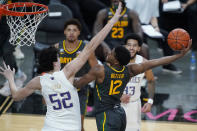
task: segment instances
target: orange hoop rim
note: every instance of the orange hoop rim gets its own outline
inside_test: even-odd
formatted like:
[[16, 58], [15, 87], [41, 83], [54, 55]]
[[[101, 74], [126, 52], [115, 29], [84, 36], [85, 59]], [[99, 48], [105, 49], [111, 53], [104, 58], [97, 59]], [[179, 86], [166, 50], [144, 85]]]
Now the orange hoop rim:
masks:
[[3, 9], [1, 3], [0, 6], [0, 21], [2, 16], [3, 12]]
[[[40, 14], [44, 13], [48, 11], [48, 6], [41, 4], [30, 2], [17, 2], [15, 3], [14, 3], [3, 5], [1, 9], [0, 8], [0, 12], [2, 9], [2, 12], [1, 13], [5, 15], [16, 16], [32, 15], [36, 14]], [[24, 7], [25, 4], [25, 7], [30, 7], [34, 6], [32, 5], [41, 7], [45, 8], [45, 9], [41, 11], [31, 12], [20, 12], [12, 11], [8, 10], [11, 9], [15, 7]]]

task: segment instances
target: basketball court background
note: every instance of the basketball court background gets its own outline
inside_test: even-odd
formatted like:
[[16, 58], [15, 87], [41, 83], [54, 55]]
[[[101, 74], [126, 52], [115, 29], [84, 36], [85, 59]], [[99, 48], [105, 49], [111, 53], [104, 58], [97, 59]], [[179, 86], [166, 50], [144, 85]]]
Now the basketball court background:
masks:
[[[197, 129], [197, 79], [197, 68], [194, 72], [190, 70], [190, 63], [191, 51], [184, 58], [177, 61], [174, 64], [184, 72], [180, 75], [178, 75], [162, 72], [162, 68], [160, 67], [153, 69], [154, 73], [158, 78], [156, 82], [156, 93], [154, 101], [154, 104], [150, 113], [142, 114], [143, 123], [142, 124], [142, 131], [162, 131], [166, 130], [171, 131], [196, 131]], [[28, 131], [26, 130], [33, 131], [39, 130], [42, 128], [44, 121], [44, 115], [46, 110], [42, 103], [42, 97], [37, 93], [35, 93], [26, 99], [22, 101], [13, 103], [12, 99], [9, 97], [0, 97], [0, 114], [3, 113], [0, 117], [0, 131]], [[30, 80], [32, 76], [34, 61], [34, 56], [33, 45], [29, 47], [25, 46], [21, 47], [25, 55], [25, 60], [18, 60], [17, 62], [22, 71], [26, 73], [28, 78], [26, 82]], [[149, 40], [150, 53], [151, 59], [156, 58], [163, 56], [161, 52], [158, 52], [157, 44], [153, 41]], [[88, 117], [85, 122], [85, 129], [88, 131], [92, 131], [96, 130], [96, 126], [94, 118]], [[4, 80], [2, 76], [0, 76], [0, 83], [4, 83]], [[2, 63], [2, 58], [0, 58], [0, 62]], [[197, 52], [195, 52], [196, 57], [197, 56]]]
[[[197, 76], [197, 71], [191, 71], [189, 67], [190, 67], [190, 62], [191, 52], [189, 52], [184, 58], [177, 61], [174, 64], [182, 70], [184, 71], [181, 75], [177, 75], [163, 72], [161, 67], [154, 68], [153, 71], [158, 78], [156, 81], [156, 92], [154, 104], [151, 113], [143, 114], [142, 117], [143, 121], [142, 128], [145, 131], [157, 131], [163, 128], [169, 131], [196, 131], [197, 129]], [[5, 131], [15, 129], [16, 131], [27, 128], [32, 131], [41, 129], [44, 121], [44, 110], [41, 104], [41, 100], [39, 96], [34, 94], [25, 100], [21, 102], [17, 103], [20, 108], [16, 108], [16, 103], [12, 104], [11, 108], [8, 109], [7, 113], [8, 115], [5, 114], [0, 116], [0, 131]], [[17, 62], [22, 70], [27, 74], [27, 78], [26, 82], [31, 79], [32, 75], [33, 64], [34, 58], [33, 46], [28, 47], [23, 45], [22, 50], [25, 55], [25, 60], [18, 60]], [[162, 53], [157, 51], [157, 44], [153, 41], [149, 39], [150, 53], [151, 59], [156, 58], [163, 57]], [[96, 126], [94, 118], [88, 116], [85, 126], [88, 131], [94, 131], [92, 129], [96, 130]], [[0, 75], [0, 82], [3, 83], [4, 79]], [[19, 116], [10, 114], [10, 112], [16, 112], [13, 114], [20, 114]], [[21, 120], [20, 124], [16, 124]], [[28, 119], [30, 119], [29, 125], [28, 123]], [[194, 55], [197, 55], [196, 51]], [[37, 119], [34, 121], [34, 117]], [[27, 124], [25, 123], [27, 119]], [[0, 62], [2, 62], [1, 58]], [[93, 126], [94, 128], [90, 127]]]

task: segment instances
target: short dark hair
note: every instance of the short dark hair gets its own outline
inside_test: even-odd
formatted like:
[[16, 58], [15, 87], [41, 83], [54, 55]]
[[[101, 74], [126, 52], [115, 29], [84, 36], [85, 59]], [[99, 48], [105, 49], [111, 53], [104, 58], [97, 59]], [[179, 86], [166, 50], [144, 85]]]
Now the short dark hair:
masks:
[[73, 19], [69, 19], [69, 20], [65, 22], [64, 27], [64, 31], [66, 29], [68, 25], [76, 25], [79, 30], [81, 31], [81, 27], [82, 29], [81, 24], [79, 21], [79, 20], [72, 18]]
[[118, 46], [116, 47], [115, 48], [115, 58], [119, 61], [120, 65], [127, 65], [129, 62], [131, 58], [131, 56], [129, 50], [123, 46]]
[[53, 66], [53, 62], [57, 62], [58, 54], [59, 54], [57, 49], [54, 47], [51, 47], [44, 49], [40, 52], [38, 62], [39, 62], [38, 69], [37, 73], [41, 74], [41, 73], [50, 71], [54, 69]]
[[[121, 3], [122, 1], [122, 8], [123, 10], [126, 6], [126, 4], [125, 0], [120, 0]], [[111, 3], [112, 5], [112, 1], [110, 1]]]
[[128, 40], [131, 39], [137, 40], [138, 41], [138, 45], [141, 46], [142, 46], [143, 42], [142, 43], [142, 39], [138, 34], [134, 33], [131, 33], [127, 35], [124, 40], [124, 45], [126, 45]]

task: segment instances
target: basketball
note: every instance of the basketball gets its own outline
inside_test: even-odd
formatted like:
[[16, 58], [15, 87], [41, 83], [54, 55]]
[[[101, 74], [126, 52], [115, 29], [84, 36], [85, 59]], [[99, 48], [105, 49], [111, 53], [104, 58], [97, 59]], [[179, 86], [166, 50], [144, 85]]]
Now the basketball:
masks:
[[190, 37], [189, 33], [185, 30], [180, 28], [178, 28], [173, 30], [168, 34], [168, 36], [167, 40], [169, 47], [170, 45], [170, 48], [176, 51], [179, 51], [185, 48], [187, 48], [187, 47], [189, 43]]

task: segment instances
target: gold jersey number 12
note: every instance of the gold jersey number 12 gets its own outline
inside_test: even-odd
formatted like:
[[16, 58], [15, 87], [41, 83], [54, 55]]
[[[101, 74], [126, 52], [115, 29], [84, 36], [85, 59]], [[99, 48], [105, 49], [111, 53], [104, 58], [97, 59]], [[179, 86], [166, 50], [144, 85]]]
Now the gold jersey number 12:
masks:
[[113, 95], [121, 93], [119, 92], [121, 91], [117, 91], [117, 87], [118, 88], [122, 85], [122, 81], [120, 80], [111, 80], [110, 91], [109, 90], [109, 95]]

